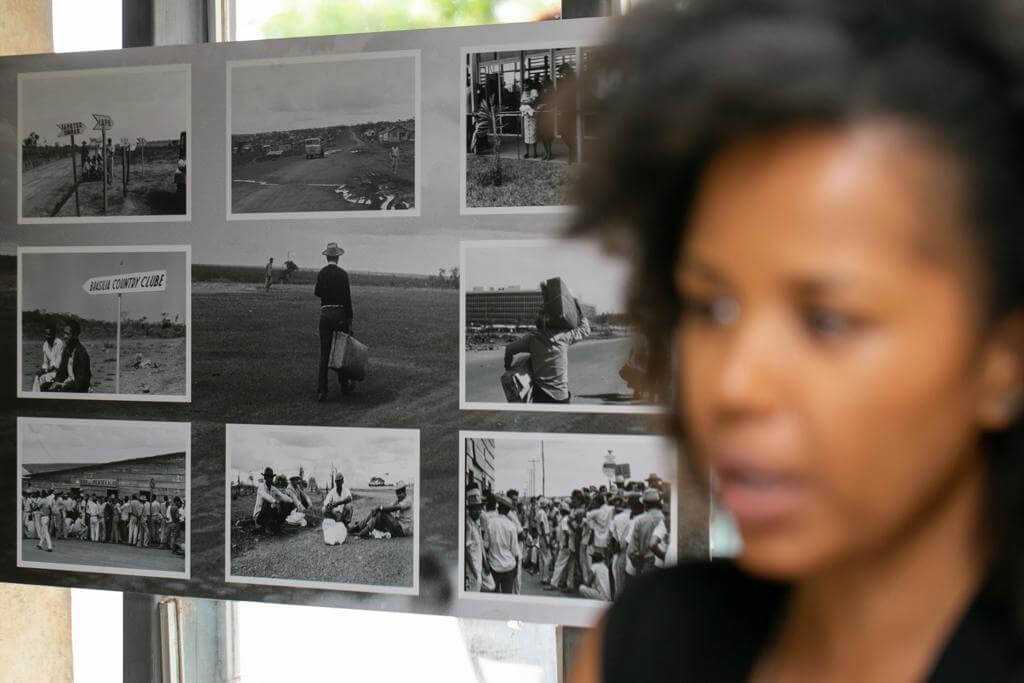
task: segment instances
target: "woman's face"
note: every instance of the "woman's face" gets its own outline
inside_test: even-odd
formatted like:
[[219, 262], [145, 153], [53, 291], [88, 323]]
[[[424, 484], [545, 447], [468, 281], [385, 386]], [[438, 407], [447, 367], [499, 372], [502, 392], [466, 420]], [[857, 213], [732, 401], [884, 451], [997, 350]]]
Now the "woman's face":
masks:
[[680, 418], [699, 463], [714, 471], [721, 500], [737, 520], [745, 544], [741, 561], [748, 569], [782, 577], [795, 577], [878, 550], [926, 519], [933, 505], [984, 467], [976, 447], [984, 409], [991, 401], [989, 342], [981, 321], [982, 276], [962, 225], [960, 178], [949, 158], [897, 124], [877, 122], [842, 128], [803, 128], [740, 142], [724, 150], [707, 169], [699, 189], [688, 233], [677, 260], [676, 282], [685, 308], [678, 330]]

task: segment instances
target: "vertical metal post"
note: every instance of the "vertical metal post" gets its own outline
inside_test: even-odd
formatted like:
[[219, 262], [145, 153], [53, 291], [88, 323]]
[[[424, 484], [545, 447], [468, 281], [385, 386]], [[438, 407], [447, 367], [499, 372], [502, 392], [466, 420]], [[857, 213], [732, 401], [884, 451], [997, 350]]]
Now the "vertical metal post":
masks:
[[71, 153], [73, 172], [73, 182], [75, 198], [76, 212], [76, 216], [80, 216], [78, 185], [76, 165], [76, 158], [77, 150], [75, 146], [75, 138], [73, 133], [70, 137], [71, 145]]
[[120, 352], [121, 330], [122, 294], [118, 293], [117, 296], [117, 308], [116, 341], [116, 352], [115, 356], [116, 360], [115, 387], [115, 394], [119, 394], [120, 364]]
[[105, 126], [101, 126], [102, 140], [101, 154], [103, 181], [103, 211], [105, 216], [108, 209], [107, 189], [108, 189], [109, 168], [108, 163], [112, 164], [112, 159], [108, 159], [107, 144], [107, 139], [106, 134], [107, 130]]

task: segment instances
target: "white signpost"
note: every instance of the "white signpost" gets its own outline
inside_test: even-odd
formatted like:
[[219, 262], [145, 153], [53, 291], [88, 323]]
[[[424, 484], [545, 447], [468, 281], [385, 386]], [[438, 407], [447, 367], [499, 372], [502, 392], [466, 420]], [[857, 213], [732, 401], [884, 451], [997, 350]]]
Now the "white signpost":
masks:
[[90, 295], [117, 295], [116, 359], [115, 394], [119, 394], [120, 364], [121, 312], [122, 295], [133, 293], [161, 292], [166, 290], [167, 270], [155, 270], [150, 271], [110, 275], [93, 277], [83, 283], [82, 287], [84, 291]]
[[93, 130], [101, 130], [102, 134], [101, 151], [101, 157], [103, 160], [103, 210], [105, 215], [107, 212], [107, 189], [112, 171], [112, 165], [113, 161], [112, 156], [108, 154], [107, 145], [107, 131], [113, 127], [114, 123], [109, 115], [92, 113], [92, 115], [96, 121]]
[[75, 157], [77, 151], [75, 147], [75, 135], [80, 135], [84, 129], [84, 124], [81, 122], [68, 122], [56, 124], [60, 130], [60, 136], [70, 136], [70, 141], [73, 176], [73, 183], [76, 205], [76, 216], [80, 216], [80, 211], [78, 189], [78, 184]]

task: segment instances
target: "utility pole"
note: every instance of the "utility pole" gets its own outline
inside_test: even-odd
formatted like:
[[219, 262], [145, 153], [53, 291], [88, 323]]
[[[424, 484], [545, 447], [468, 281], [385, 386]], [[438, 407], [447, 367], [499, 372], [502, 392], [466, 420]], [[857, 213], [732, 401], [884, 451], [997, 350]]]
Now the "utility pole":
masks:
[[541, 495], [546, 497], [546, 471], [544, 451], [544, 443], [542, 439], [541, 444], [541, 458], [542, 490]]

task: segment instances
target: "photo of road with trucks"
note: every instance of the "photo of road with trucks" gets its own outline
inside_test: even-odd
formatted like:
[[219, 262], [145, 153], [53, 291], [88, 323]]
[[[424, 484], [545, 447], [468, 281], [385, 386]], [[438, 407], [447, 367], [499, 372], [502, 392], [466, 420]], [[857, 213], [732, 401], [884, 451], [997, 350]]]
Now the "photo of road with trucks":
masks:
[[[322, 216], [324, 212], [410, 211], [416, 206], [416, 164], [417, 58], [405, 53], [386, 53], [379, 57], [371, 55], [343, 55], [326, 58], [229, 63], [230, 215], [312, 214]], [[324, 84], [323, 88], [309, 88], [310, 83]]]
[[147, 217], [186, 217], [188, 205], [187, 154], [189, 112], [189, 68], [186, 64], [166, 67], [119, 68], [64, 72], [49, 72], [19, 75], [20, 222], [71, 222], [104, 219], [143, 220]]

